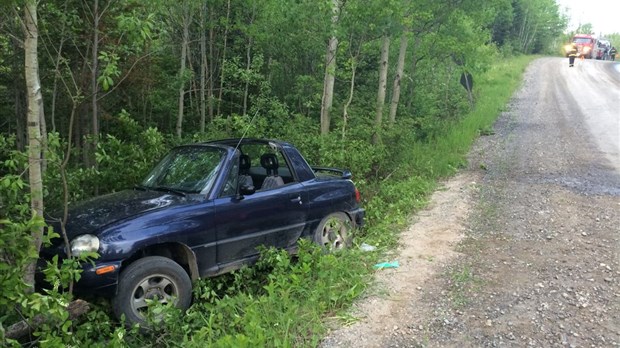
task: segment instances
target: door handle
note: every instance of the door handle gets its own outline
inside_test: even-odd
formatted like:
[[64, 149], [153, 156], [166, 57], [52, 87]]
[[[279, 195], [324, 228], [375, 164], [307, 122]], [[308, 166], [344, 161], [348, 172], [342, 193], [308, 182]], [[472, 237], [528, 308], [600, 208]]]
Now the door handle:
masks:
[[301, 195], [300, 197], [299, 195], [295, 197], [290, 200], [293, 203], [299, 203], [300, 205], [303, 204], [301, 197]]

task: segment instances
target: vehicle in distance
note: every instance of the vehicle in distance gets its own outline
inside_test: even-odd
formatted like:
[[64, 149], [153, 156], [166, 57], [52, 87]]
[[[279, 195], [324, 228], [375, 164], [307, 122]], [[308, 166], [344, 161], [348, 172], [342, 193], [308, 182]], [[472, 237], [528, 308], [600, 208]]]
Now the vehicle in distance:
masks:
[[598, 53], [597, 37], [589, 34], [575, 34], [573, 37], [572, 42], [576, 44], [578, 53], [578, 57], [583, 57], [589, 59], [596, 58]]
[[[71, 251], [74, 255], [86, 252], [97, 252], [100, 256], [92, 263], [84, 264], [81, 277], [75, 288], [76, 292], [94, 293], [111, 297], [113, 310], [117, 316], [125, 315], [127, 322], [144, 324], [148, 300], [155, 300], [185, 309], [191, 304], [192, 280], [219, 275], [256, 261], [259, 256], [259, 246], [282, 248], [294, 253], [299, 238], [308, 238], [328, 249], [344, 248], [349, 242], [351, 229], [364, 224], [364, 209], [360, 207], [360, 195], [351, 179], [351, 173], [346, 170], [310, 166], [294, 146], [282, 141], [259, 139], [229, 139], [175, 147], [159, 162], [141, 184], [132, 189], [101, 196], [70, 206], [66, 228]], [[56, 243], [41, 251], [40, 266], [55, 255], [66, 257], [61, 238]]]
[[597, 45], [598, 49], [596, 57], [596, 59], [603, 60], [611, 60], [610, 56], [609, 52], [610, 52], [612, 46], [610, 41], [606, 39], [599, 39]]

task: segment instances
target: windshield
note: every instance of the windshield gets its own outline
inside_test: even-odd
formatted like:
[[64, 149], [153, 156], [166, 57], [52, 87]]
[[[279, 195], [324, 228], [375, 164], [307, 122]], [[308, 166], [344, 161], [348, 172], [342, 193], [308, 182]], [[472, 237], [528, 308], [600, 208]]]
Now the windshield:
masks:
[[591, 39], [589, 38], [576, 38], [572, 41], [579, 44], [587, 44], [591, 43]]
[[225, 154], [224, 150], [212, 147], [198, 146], [185, 146], [173, 149], [150, 173], [142, 183], [142, 187], [150, 189], [167, 190], [172, 192], [191, 193], [207, 193], [211, 188], [218, 172]]

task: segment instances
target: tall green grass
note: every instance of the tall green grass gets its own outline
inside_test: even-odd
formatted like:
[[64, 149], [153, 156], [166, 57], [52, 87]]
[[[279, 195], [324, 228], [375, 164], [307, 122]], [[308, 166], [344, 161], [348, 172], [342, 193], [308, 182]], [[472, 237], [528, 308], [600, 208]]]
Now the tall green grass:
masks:
[[429, 143], [420, 143], [413, 146], [411, 155], [414, 159], [413, 166], [416, 169], [425, 173], [428, 178], [433, 179], [444, 177], [450, 175], [465, 163], [465, 157], [471, 146], [482, 130], [489, 129], [503, 110], [516, 89], [520, 86], [522, 74], [527, 66], [535, 57], [529, 56], [521, 56], [515, 58], [499, 61], [494, 65], [483, 75], [476, 79], [476, 84], [474, 88], [476, 98], [475, 109], [455, 124], [451, 125], [442, 136]]

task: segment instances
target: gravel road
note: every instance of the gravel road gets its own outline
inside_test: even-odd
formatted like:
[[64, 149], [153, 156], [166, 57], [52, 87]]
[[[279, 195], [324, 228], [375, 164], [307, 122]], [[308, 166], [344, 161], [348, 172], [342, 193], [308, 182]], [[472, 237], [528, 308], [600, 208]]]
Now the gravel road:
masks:
[[445, 183], [444, 188], [435, 193], [428, 208], [414, 216], [410, 228], [402, 232], [400, 249], [385, 258], [400, 261], [400, 268], [377, 271], [376, 284], [368, 294], [355, 305], [347, 322], [334, 319], [331, 325], [333, 329], [321, 343], [323, 347], [620, 347], [620, 63], [586, 60], [569, 69], [566, 58], [542, 58], [533, 62], [525, 73], [523, 86], [515, 95], [495, 125], [495, 134], [480, 138], [470, 153], [469, 167]]

